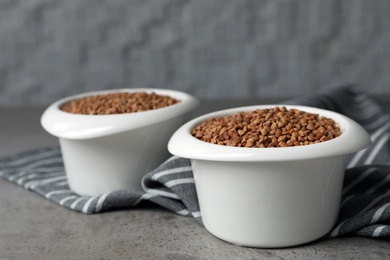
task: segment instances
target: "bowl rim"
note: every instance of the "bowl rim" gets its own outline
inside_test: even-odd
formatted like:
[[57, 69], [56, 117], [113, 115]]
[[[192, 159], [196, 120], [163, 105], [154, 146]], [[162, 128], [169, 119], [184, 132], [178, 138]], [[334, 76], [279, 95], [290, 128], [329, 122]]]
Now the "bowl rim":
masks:
[[[87, 139], [105, 136], [130, 130], [135, 129], [167, 120], [184, 114], [191, 111], [197, 107], [199, 102], [196, 98], [191, 95], [184, 92], [168, 89], [146, 88], [122, 88], [120, 89], [114, 89], [93, 91], [81, 93], [63, 98], [56, 101], [45, 110], [41, 117], [41, 124], [44, 129], [51, 134], [60, 138], [75, 139]], [[69, 113], [61, 110], [60, 106], [69, 101], [82, 98], [88, 96], [100, 95], [124, 92], [133, 93], [138, 92], [155, 93], [161, 95], [166, 95], [181, 101], [170, 106], [157, 109], [133, 113], [129, 113], [105, 115], [90, 115]]]
[[[358, 123], [343, 115], [332, 111], [307, 106], [280, 104], [267, 104], [265, 105], [259, 105], [239, 107], [212, 112], [196, 118], [186, 123], [175, 132], [168, 143], [168, 149], [171, 154], [190, 159], [194, 159], [216, 161], [278, 161], [301, 160], [344, 155], [361, 150], [367, 147], [371, 142], [370, 136]], [[209, 143], [198, 139], [192, 136], [191, 131], [197, 125], [210, 118], [216, 117], [220, 117], [240, 112], [252, 111], [256, 109], [273, 108], [277, 106], [281, 107], [283, 106], [289, 109], [293, 108], [331, 118], [338, 124], [342, 133], [339, 137], [320, 143], [301, 146], [287, 147], [259, 148], [233, 147]]]

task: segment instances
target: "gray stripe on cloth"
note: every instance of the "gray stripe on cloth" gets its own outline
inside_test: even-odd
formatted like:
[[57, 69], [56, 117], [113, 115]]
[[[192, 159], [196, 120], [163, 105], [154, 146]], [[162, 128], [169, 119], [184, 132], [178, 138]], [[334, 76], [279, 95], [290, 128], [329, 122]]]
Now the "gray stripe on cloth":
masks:
[[[380, 105], [366, 94], [351, 86], [346, 86], [314, 94], [310, 94], [283, 103], [304, 105], [322, 108], [338, 112], [352, 118], [364, 127], [371, 136], [373, 142], [369, 148], [349, 156], [345, 175], [343, 196], [338, 221], [333, 230], [324, 237], [334, 237], [348, 235], [371, 237], [390, 237], [390, 126], [390, 114], [386, 107]], [[143, 201], [151, 202], [181, 215], [193, 217], [198, 223], [202, 224], [201, 214], [198, 203], [195, 185], [193, 179], [190, 160], [173, 156], [150, 173], [146, 173], [142, 181], [143, 191], [125, 190], [120, 190], [93, 197], [79, 196], [70, 190], [66, 181], [60, 149], [56, 147], [49, 147], [25, 152], [0, 159], [0, 177], [36, 193], [49, 200], [68, 209], [88, 214], [92, 214], [117, 209], [135, 207]]]

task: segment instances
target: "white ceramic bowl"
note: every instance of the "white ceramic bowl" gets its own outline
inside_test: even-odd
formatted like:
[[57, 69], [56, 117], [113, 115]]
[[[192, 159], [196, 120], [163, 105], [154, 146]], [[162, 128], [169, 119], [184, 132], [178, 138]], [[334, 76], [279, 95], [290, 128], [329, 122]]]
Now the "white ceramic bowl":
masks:
[[193, 128], [207, 119], [229, 115], [242, 111], [250, 111], [263, 108], [272, 108], [279, 105], [264, 105], [229, 109], [204, 115], [187, 123], [177, 130], [168, 143], [168, 148], [171, 153], [178, 156], [191, 159], [193, 171], [203, 222], [207, 230], [218, 238], [234, 244], [252, 247], [275, 248], [293, 246], [309, 242], [321, 237], [331, 230], [337, 219], [341, 197], [346, 155], [364, 148], [370, 144], [370, 138], [362, 127], [347, 117], [333, 112], [310, 107], [285, 105], [289, 109], [294, 108], [332, 118], [341, 127], [342, 135], [334, 139], [321, 143], [295, 147], [273, 148], [253, 148], [231, 147], [208, 143], [195, 138], [190, 134]]
[[[61, 99], [50, 106], [42, 115], [41, 122], [43, 128], [51, 134], [59, 138], [61, 148], [69, 186], [75, 192], [82, 195], [94, 196], [120, 189], [129, 189], [142, 190], [141, 180], [144, 175], [168, 158], [167, 143], [174, 131], [185, 122], [187, 115], [198, 105], [198, 101], [193, 97], [185, 93], [177, 91], [160, 89], [116, 89], [112, 90], [90, 92]], [[161, 95], [166, 95], [181, 101], [171, 106], [142, 112], [110, 115], [85, 115], [68, 113], [60, 110], [60, 106], [69, 101], [87, 96], [118, 92], [154, 92]]]

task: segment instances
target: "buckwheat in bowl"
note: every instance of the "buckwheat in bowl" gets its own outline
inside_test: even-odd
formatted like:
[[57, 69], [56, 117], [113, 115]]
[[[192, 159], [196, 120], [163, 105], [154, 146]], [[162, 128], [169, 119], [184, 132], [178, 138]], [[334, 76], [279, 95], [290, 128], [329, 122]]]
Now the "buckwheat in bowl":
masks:
[[41, 120], [43, 128], [51, 134], [59, 138], [62, 153], [67, 177], [70, 188], [75, 192], [82, 195], [94, 196], [120, 189], [127, 189], [142, 190], [141, 180], [144, 175], [168, 158], [167, 143], [174, 131], [186, 121], [189, 113], [198, 105], [198, 101], [190, 95], [182, 92], [171, 90], [170, 89], [118, 89], [85, 93], [65, 98], [58, 101], [49, 106], [43, 114]]
[[325, 235], [334, 225], [338, 216], [344, 174], [346, 155], [366, 148], [370, 143], [370, 138], [364, 129], [354, 121], [338, 113], [310, 107], [300, 106], [264, 105], [229, 109], [208, 114], [192, 120], [177, 130], [168, 143], [168, 148], [171, 153], [178, 156], [191, 159], [195, 183], [203, 222], [207, 230], [218, 238], [234, 244], [252, 247], [275, 248], [293, 246], [313, 241]]

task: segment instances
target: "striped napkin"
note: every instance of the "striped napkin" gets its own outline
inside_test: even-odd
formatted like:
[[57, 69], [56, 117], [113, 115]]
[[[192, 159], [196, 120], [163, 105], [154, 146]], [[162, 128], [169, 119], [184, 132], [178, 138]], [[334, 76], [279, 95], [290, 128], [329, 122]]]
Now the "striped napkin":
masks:
[[[372, 140], [372, 145], [368, 148], [352, 155], [348, 158], [343, 191], [343, 197], [338, 222], [327, 237], [334, 237], [348, 235], [371, 237], [390, 237], [390, 122], [390, 114], [367, 95], [350, 86], [305, 96], [283, 103], [306, 105], [332, 110], [346, 115], [361, 124], [370, 133]], [[88, 214], [92, 214], [122, 208], [134, 207], [145, 201], [150, 201], [183, 216], [192, 216], [200, 225], [202, 222], [192, 172], [190, 160], [173, 156], [153, 171], [146, 174], [142, 181], [144, 191], [120, 190], [93, 197], [80, 196], [74, 193], [69, 188], [66, 180], [60, 148], [56, 147], [50, 147], [26, 152], [0, 159], [0, 177], [38, 194], [55, 203], [72, 210]]]

